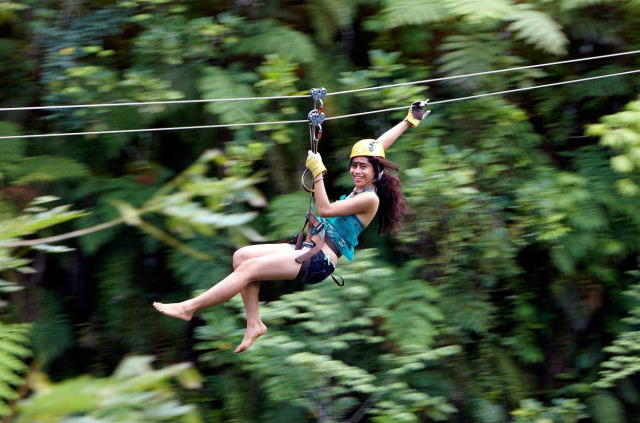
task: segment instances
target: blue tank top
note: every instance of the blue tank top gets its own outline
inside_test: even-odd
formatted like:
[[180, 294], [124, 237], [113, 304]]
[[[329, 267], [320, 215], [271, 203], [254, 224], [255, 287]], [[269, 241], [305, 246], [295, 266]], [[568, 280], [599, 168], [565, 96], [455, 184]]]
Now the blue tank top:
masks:
[[[358, 244], [358, 237], [365, 227], [355, 214], [350, 215], [325, 218], [321, 217], [316, 218], [325, 225], [326, 235], [335, 245], [345, 258], [353, 262], [354, 247]], [[343, 200], [347, 197], [343, 195], [339, 200]]]

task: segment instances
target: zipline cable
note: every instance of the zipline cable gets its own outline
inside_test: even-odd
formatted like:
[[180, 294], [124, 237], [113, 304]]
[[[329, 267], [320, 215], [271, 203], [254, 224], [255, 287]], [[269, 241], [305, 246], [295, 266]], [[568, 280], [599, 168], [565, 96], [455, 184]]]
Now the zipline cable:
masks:
[[286, 124], [307, 123], [309, 122], [306, 120], [292, 120], [288, 121], [259, 122], [247, 123], [225, 124], [200, 125], [196, 126], [171, 127], [159, 128], [149, 128], [125, 130], [117, 130], [97, 131], [64, 133], [44, 134], [40, 134], [17, 136], [2, 136], [0, 139], [25, 138], [34, 138], [53, 137], [68, 136], [91, 135], [114, 134], [130, 133], [153, 132], [177, 130], [198, 129], [224, 128], [229, 127], [255, 126], [266, 125]]
[[[31, 246], [47, 242], [56, 242], [85, 235], [89, 233], [97, 232], [116, 225], [123, 223], [122, 217], [92, 227], [52, 237], [42, 239], [10, 241], [0, 242], [0, 248], [12, 248], [24, 246]], [[429, 105], [441, 104], [472, 99], [490, 96], [530, 90], [587, 81], [592, 80], [637, 73], [639, 74], [640, 70], [630, 71], [584, 78], [576, 80], [553, 83], [543, 85], [489, 93], [438, 101], [429, 103]], [[46, 135], [4, 136], [0, 139], [23, 138], [28, 138], [52, 136], [110, 133], [137, 132], [156, 130], [189, 129], [196, 129], [210, 127], [218, 127], [239, 126], [294, 123], [309, 123], [308, 119], [307, 120], [253, 123], [230, 125], [213, 125], [194, 127], [172, 128], [160, 128], [141, 130], [105, 131], [97, 131], [89, 133], [56, 134]], [[326, 118], [325, 120], [339, 119], [344, 118], [407, 109], [407, 106], [400, 107]]]
[[[0, 108], [0, 112], [11, 111], [49, 110], [85, 108], [136, 106], [202, 103], [242, 101], [253, 101], [283, 99], [288, 99], [311, 98], [311, 95], [291, 95], [286, 96], [247, 97], [233, 98], [178, 100], [139, 102], [108, 103], [94, 104], [64, 105], [32, 106]], [[327, 96], [331, 96], [410, 85], [424, 84], [429, 83], [494, 74], [551, 66], [603, 59], [640, 53], [640, 49], [634, 51], [615, 53], [604, 55], [538, 64], [481, 72], [422, 80], [378, 86], [333, 92], [328, 93]]]
[[[640, 73], [640, 69], [636, 70], [623, 72], [584, 78], [575, 80], [565, 81], [534, 86], [494, 92], [480, 94], [444, 100], [429, 102], [428, 106], [439, 104], [449, 103], [485, 97], [518, 92], [527, 91], [535, 89], [564, 85], [581, 82], [631, 74]], [[408, 106], [398, 107], [378, 110], [331, 117], [327, 117], [326, 120], [334, 120], [359, 116], [373, 114], [395, 111], [402, 110], [407, 110]]]
[[[131, 133], [152, 132], [178, 130], [219, 128], [230, 127], [255, 126], [265, 125], [288, 124], [304, 123], [308, 124], [309, 120], [292, 120], [288, 121], [259, 122], [249, 123], [225, 124], [156, 128], [151, 128], [124, 130], [97, 131], [64, 133], [24, 135], [6, 136], [0, 136], [0, 140], [22, 138], [21, 139], [69, 136], [90, 135], [113, 134]], [[640, 73], [640, 69], [636, 70], [596, 76], [572, 80], [533, 86], [480, 94], [438, 101], [430, 102], [429, 105], [441, 104], [492, 96], [532, 90], [537, 89], [570, 84], [618, 76]], [[375, 114], [402, 110], [406, 110], [408, 106], [397, 107], [330, 117], [325, 117], [327, 121], [347, 118], [365, 115]]]
[[597, 56], [545, 63], [503, 69], [451, 76], [415, 81], [384, 85], [380, 86], [340, 91], [327, 93], [327, 96], [336, 95], [388, 88], [392, 88], [402, 86], [421, 84], [457, 79], [488, 75], [515, 71], [565, 64], [601, 59], [640, 53], [640, 50]]
[[91, 108], [95, 108], [102, 107], [106, 108], [111, 107], [138, 106], [177, 104], [204, 103], [242, 101], [255, 101], [281, 99], [287, 99], [310, 98], [310, 95], [292, 95], [288, 96], [276, 96], [254, 97], [228, 98], [206, 99], [178, 100], [139, 102], [106, 103], [96, 104], [62, 105], [38, 106], [13, 107], [7, 108], [0, 108], [0, 112], [7, 111], [49, 110], [60, 109]]

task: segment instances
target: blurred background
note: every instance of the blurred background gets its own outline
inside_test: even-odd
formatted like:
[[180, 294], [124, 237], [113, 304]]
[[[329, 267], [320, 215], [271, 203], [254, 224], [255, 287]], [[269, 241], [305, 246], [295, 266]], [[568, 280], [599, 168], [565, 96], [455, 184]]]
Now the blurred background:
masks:
[[[375, 222], [361, 237], [353, 264], [342, 259], [337, 271], [347, 282], [341, 289], [330, 281], [308, 288], [296, 282], [262, 282], [262, 318], [270, 330], [246, 353], [233, 355], [246, 323], [240, 298], [204, 311], [189, 323], [159, 315], [150, 303], [180, 301], [210, 287], [230, 272], [232, 252], [244, 244], [285, 241], [301, 229], [309, 198], [298, 186], [310, 140], [306, 123], [31, 138], [0, 138], [0, 414], [2, 423], [219, 422], [588, 422], [640, 422], [640, 268], [640, 110], [638, 73], [431, 106], [431, 116], [396, 142], [387, 157], [403, 166], [400, 175], [413, 212], [400, 233], [379, 238]], [[186, 0], [0, 1], [0, 137], [300, 120], [314, 107], [311, 98], [46, 109], [42, 106], [304, 95], [314, 86], [333, 92], [639, 50], [640, 46], [640, 3], [636, 0], [331, 0], [320, 1]], [[325, 97], [328, 117], [402, 106], [430, 97], [433, 102], [640, 69], [640, 55], [633, 55]], [[326, 121], [319, 149], [330, 172], [325, 180], [333, 200], [353, 188], [346, 164], [354, 141], [378, 136], [404, 117], [406, 110]]]

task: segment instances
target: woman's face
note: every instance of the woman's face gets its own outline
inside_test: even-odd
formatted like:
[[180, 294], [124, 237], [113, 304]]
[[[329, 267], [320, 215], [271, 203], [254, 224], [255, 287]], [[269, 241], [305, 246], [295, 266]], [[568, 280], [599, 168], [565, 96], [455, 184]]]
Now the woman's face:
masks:
[[373, 166], [369, 160], [366, 156], [357, 156], [352, 158], [350, 166], [350, 173], [354, 181], [356, 190], [364, 189], [372, 181], [375, 176], [375, 172]]

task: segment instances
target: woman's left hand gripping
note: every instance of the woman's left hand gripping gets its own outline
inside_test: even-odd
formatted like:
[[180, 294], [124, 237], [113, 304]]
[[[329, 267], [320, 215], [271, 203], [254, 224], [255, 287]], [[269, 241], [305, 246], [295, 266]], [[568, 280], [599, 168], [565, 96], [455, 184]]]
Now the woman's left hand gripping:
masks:
[[324, 176], [327, 172], [327, 170], [323, 163], [322, 159], [319, 153], [314, 153], [309, 149], [308, 156], [306, 162], [306, 166], [313, 175], [314, 180], [320, 175]]

